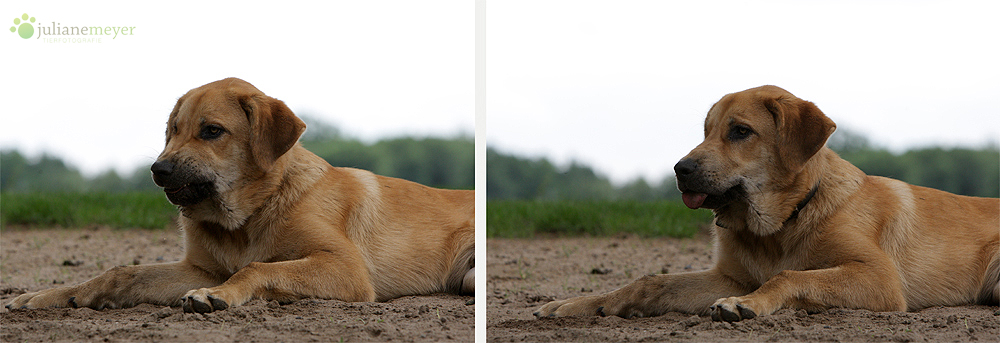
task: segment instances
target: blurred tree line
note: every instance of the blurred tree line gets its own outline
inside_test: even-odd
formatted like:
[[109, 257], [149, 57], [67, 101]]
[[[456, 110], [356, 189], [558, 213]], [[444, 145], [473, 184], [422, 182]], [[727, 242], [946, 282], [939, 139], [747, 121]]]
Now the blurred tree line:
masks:
[[[304, 147], [322, 157], [334, 166], [365, 169], [381, 175], [396, 177], [435, 187], [457, 189], [474, 189], [474, 138], [466, 136], [451, 138], [421, 138], [405, 137], [385, 139], [369, 144], [342, 134], [336, 127], [305, 117], [308, 129], [300, 140]], [[143, 166], [126, 175], [119, 175], [115, 170], [109, 170], [93, 177], [87, 177], [57, 157], [45, 154], [37, 158], [28, 158], [16, 150], [2, 150], [0, 154], [0, 192], [108, 192], [112, 193], [159, 190], [152, 181], [149, 166]]]
[[655, 184], [649, 184], [644, 178], [639, 178], [619, 187], [612, 184], [605, 176], [598, 174], [589, 167], [573, 161], [567, 168], [559, 168], [544, 158], [528, 159], [502, 153], [492, 148], [487, 148], [487, 199], [563, 200], [638, 200], [643, 201], [669, 199], [680, 199], [680, 194], [675, 185], [673, 175], [669, 175]]
[[901, 154], [894, 154], [884, 148], [873, 146], [868, 139], [858, 133], [847, 130], [838, 131], [831, 138], [828, 145], [846, 160], [851, 162], [868, 174], [889, 177], [913, 184], [951, 192], [956, 194], [987, 197], [1000, 197], [1000, 147], [995, 143], [978, 149], [929, 147], [909, 150]]
[[68, 165], [58, 157], [45, 154], [36, 159], [29, 159], [16, 150], [2, 150], [0, 154], [0, 189], [4, 192], [78, 192], [99, 191], [115, 193], [158, 189], [152, 181], [148, 167], [139, 168], [130, 175], [121, 176], [115, 170], [108, 170], [92, 178], [86, 178], [75, 168]]
[[[897, 155], [884, 148], [873, 146], [867, 138], [855, 132], [840, 129], [831, 137], [828, 146], [869, 175], [885, 176], [914, 184], [947, 191], [958, 194], [989, 197], [1000, 197], [1000, 148], [995, 144], [978, 149], [929, 147], [910, 150]], [[507, 154], [488, 147], [487, 152], [487, 195], [489, 199], [574, 200], [635, 200], [642, 201], [665, 200], [680, 200], [680, 194], [676, 187], [674, 176], [670, 173], [661, 179], [651, 183], [640, 177], [620, 186], [615, 186], [604, 176], [597, 173], [589, 167], [573, 162], [567, 167], [557, 167], [544, 158], [530, 159]]]
[[302, 117], [308, 128], [301, 140], [303, 146], [336, 167], [349, 167], [368, 170], [376, 174], [400, 178], [434, 187], [453, 189], [474, 189], [475, 179], [475, 146], [473, 137], [464, 135], [453, 138], [420, 138], [406, 137], [383, 139], [369, 145], [353, 138], [346, 137], [334, 126], [314, 120], [309, 117]]

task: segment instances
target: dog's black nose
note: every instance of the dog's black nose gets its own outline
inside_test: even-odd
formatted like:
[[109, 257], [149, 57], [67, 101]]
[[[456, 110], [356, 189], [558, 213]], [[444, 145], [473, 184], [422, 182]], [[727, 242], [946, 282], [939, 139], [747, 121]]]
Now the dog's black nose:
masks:
[[699, 166], [697, 162], [693, 159], [686, 158], [679, 161], [674, 167], [675, 175], [678, 176], [684, 176], [689, 175], [697, 171]]
[[161, 160], [156, 162], [151, 166], [151, 170], [154, 176], [167, 176], [172, 174], [174, 168], [174, 164], [166, 160]]

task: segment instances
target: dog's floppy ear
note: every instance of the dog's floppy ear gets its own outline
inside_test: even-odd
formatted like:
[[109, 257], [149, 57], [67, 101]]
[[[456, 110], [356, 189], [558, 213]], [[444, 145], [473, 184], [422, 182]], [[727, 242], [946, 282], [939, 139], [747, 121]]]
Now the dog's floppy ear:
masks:
[[803, 167], [806, 161], [818, 152], [824, 145], [829, 137], [836, 130], [836, 124], [819, 110], [817, 106], [811, 102], [794, 97], [782, 97], [765, 99], [764, 105], [773, 116], [779, 137], [779, 154], [785, 165], [797, 171]]
[[294, 145], [305, 129], [305, 123], [297, 117], [293, 113], [283, 102], [265, 95], [247, 95], [240, 97], [239, 102], [250, 124], [250, 149], [253, 159], [262, 171], [268, 171], [274, 162]]

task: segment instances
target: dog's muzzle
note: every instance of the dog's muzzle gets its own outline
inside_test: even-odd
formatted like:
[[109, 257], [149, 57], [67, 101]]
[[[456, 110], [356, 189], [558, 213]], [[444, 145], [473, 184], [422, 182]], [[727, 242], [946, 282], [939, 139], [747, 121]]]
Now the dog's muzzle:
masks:
[[151, 167], [152, 177], [154, 182], [157, 186], [162, 187], [169, 201], [174, 204], [180, 206], [188, 206], [196, 204], [212, 196], [214, 190], [212, 182], [189, 171], [179, 167], [174, 163], [168, 160], [161, 160], [154, 163]]
[[697, 159], [686, 158], [679, 161], [674, 167], [678, 189], [682, 192], [682, 199], [685, 205], [692, 209], [704, 208], [713, 209], [718, 209], [739, 197], [742, 191], [742, 186], [738, 184], [727, 188], [721, 188], [709, 180]]

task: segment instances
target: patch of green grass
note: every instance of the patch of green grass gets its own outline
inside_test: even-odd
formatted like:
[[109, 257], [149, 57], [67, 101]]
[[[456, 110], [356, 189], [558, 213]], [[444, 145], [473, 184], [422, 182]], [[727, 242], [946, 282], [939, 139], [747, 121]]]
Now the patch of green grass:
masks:
[[541, 233], [565, 235], [611, 235], [619, 233], [631, 233], [646, 237], [664, 236], [677, 237], [691, 237], [704, 225], [711, 222], [712, 214], [709, 210], [692, 210], [677, 201], [640, 202], [632, 201], [534, 201], [496, 200], [487, 202], [486, 214], [487, 218], [487, 238], [529, 238]]
[[131, 193], [0, 193], [0, 226], [15, 225], [77, 227], [89, 225], [106, 225], [118, 228], [143, 228], [158, 229], [166, 227], [171, 223], [177, 214], [176, 208], [168, 202], [162, 192], [135, 192]]

